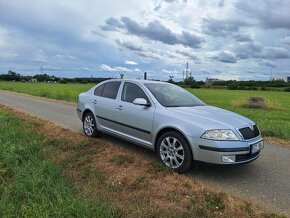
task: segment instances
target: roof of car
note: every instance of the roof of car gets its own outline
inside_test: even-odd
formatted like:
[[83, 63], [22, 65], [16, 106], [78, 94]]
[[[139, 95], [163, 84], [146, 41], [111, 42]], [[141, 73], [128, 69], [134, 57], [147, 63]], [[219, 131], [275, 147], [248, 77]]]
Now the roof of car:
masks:
[[122, 81], [135, 82], [143, 84], [146, 83], [165, 83], [165, 82], [153, 80], [147, 80], [133, 79], [112, 79], [108, 80], [105, 81]]

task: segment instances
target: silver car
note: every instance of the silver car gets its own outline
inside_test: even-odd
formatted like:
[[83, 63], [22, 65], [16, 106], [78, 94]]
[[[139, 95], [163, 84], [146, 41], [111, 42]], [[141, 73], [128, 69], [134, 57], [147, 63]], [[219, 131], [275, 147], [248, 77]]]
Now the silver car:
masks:
[[153, 150], [157, 152], [159, 157], [164, 164], [178, 172], [183, 172], [189, 169], [192, 165], [194, 160], [216, 164], [232, 164], [247, 163], [258, 158], [263, 147], [263, 143], [258, 126], [252, 121], [238, 114], [219, 108], [207, 105], [196, 97], [181, 87], [169, 83], [143, 80], [112, 79], [98, 84], [86, 92], [80, 94], [78, 100], [77, 111], [79, 117], [83, 123], [83, 129], [85, 134], [90, 137], [98, 137], [102, 133], [107, 133], [124, 139]]

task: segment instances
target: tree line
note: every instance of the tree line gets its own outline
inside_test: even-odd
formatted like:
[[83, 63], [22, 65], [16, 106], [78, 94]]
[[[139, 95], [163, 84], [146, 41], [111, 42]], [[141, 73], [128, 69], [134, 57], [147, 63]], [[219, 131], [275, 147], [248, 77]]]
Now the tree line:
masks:
[[0, 74], [0, 80], [5, 81], [15, 81], [30, 82], [34, 80], [37, 80], [37, 82], [49, 82], [68, 83], [98, 83], [111, 78], [66, 78], [60, 78], [53, 75], [52, 76], [47, 74], [37, 74], [33, 76], [24, 76], [18, 73], [12, 71], [8, 71], [8, 73], [6, 74]]

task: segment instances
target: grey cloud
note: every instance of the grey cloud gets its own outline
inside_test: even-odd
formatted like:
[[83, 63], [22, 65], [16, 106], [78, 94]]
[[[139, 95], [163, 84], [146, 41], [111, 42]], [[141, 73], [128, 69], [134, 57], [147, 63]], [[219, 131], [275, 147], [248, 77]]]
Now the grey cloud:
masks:
[[286, 36], [288, 37], [285, 37], [279, 40], [280, 43], [284, 45], [288, 45], [289, 47], [290, 43], [290, 36]]
[[219, 8], [220, 7], [223, 7], [225, 5], [225, 1], [224, 0], [220, 0], [218, 3]]
[[119, 28], [122, 28], [123, 25], [122, 24], [118, 19], [111, 17], [112, 18], [108, 18], [105, 22], [106, 24], [101, 26], [101, 29], [107, 31], [115, 31]]
[[261, 66], [265, 66], [268, 67], [275, 68], [278, 66], [273, 63], [269, 61], [265, 61], [258, 64]]
[[180, 54], [186, 57], [194, 60], [198, 60], [199, 58], [190, 52], [186, 51], [176, 50], [176, 53]]
[[207, 70], [205, 69], [201, 69], [201, 73], [205, 74], [206, 75], [212, 74]]
[[264, 47], [260, 44], [256, 42], [246, 42], [244, 43], [240, 43], [236, 45], [235, 46], [233, 50], [236, 55], [239, 59], [257, 58], [266, 59], [285, 59], [290, 57], [290, 51], [285, 48], [279, 47]]
[[222, 73], [224, 72], [218, 69], [215, 69], [214, 71], [219, 74]]
[[233, 36], [233, 40], [234, 39], [239, 42], [251, 42], [252, 40], [253, 39], [249, 36], [244, 34], [237, 34]]
[[161, 9], [161, 5], [159, 4], [160, 5], [156, 5], [154, 8], [155, 11], [159, 11], [157, 10]]
[[263, 51], [262, 52], [261, 57], [268, 59], [283, 59], [290, 58], [290, 54], [289, 50], [286, 49], [281, 47], [265, 47]]
[[236, 63], [237, 61], [237, 59], [234, 54], [231, 53], [226, 51], [223, 51], [219, 52], [213, 56], [212, 55], [212, 59], [216, 60], [220, 62], [227, 63]]
[[143, 48], [140, 46], [138, 46], [132, 43], [127, 41], [123, 41], [123, 43], [121, 40], [117, 39], [115, 41], [119, 46], [127, 49], [133, 51], [143, 51]]
[[209, 19], [204, 19], [202, 28], [204, 33], [209, 35], [216, 36], [228, 36], [238, 32], [241, 27], [249, 25], [246, 22], [238, 20], [229, 20], [215, 19], [211, 18]]
[[253, 42], [245, 42], [243, 43], [239, 43], [235, 45], [234, 50], [235, 53], [238, 58], [243, 59], [247, 59], [252, 57], [257, 58], [261, 56], [261, 53], [263, 48], [259, 43]]
[[150, 40], [157, 41], [161, 42], [165, 44], [172, 45], [180, 44], [186, 47], [197, 48], [201, 47], [201, 44], [205, 41], [200, 37], [199, 37], [194, 34], [184, 31], [180, 34], [175, 33], [157, 21], [152, 21], [147, 24], [147, 26], [142, 25], [131, 19], [127, 17], [122, 17], [120, 21], [114, 18], [110, 18], [106, 20], [106, 24], [100, 27], [102, 30], [109, 31], [125, 31], [126, 33], [141, 37], [146, 38]]
[[237, 8], [244, 12], [246, 14], [257, 20], [261, 23], [263, 27], [272, 29], [281, 28], [290, 29], [290, 21], [289, 23], [290, 17], [289, 9], [290, 7], [290, 1], [286, 1], [268, 0], [267, 1], [261, 0], [256, 0], [254, 4], [252, 0], [244, 0], [236, 3]]

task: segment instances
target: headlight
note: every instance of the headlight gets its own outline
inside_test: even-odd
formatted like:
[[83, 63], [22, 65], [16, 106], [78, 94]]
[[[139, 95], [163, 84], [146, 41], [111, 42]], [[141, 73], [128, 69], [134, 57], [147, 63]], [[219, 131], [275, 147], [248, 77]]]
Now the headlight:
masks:
[[237, 136], [235, 134], [232, 130], [209, 130], [205, 132], [202, 136], [202, 138], [206, 139], [215, 140], [222, 140], [220, 141], [227, 140], [238, 140]]

